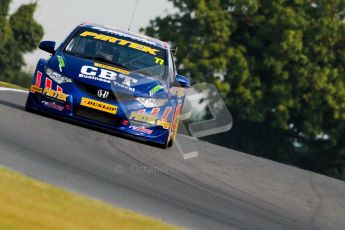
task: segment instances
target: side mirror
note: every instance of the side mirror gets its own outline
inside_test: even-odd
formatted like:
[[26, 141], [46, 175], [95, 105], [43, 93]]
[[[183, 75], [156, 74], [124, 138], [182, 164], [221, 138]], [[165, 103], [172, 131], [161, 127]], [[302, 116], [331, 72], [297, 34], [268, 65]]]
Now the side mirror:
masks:
[[176, 77], [176, 84], [181, 87], [186, 88], [190, 87], [191, 86], [191, 82], [190, 81], [187, 77], [180, 75], [177, 74]]
[[52, 54], [55, 54], [55, 50], [56, 42], [52, 41], [43, 41], [39, 44], [39, 48], [42, 50]]
[[176, 47], [175, 47], [171, 49], [172, 54], [176, 57], [178, 48]]

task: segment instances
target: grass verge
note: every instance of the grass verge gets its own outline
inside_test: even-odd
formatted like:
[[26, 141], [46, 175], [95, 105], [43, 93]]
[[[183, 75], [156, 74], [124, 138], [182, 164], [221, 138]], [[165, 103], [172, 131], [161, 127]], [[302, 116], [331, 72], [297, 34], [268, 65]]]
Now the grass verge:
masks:
[[178, 229], [178, 228], [139, 214], [133, 212], [110, 206], [104, 203], [75, 194], [67, 192], [50, 185], [34, 180], [22, 175], [0, 167], [0, 229], [86, 229], [159, 229], [163, 230]]
[[20, 86], [5, 82], [0, 81], [0, 87], [4, 87], [9, 88], [18, 89], [27, 91], [29, 89]]

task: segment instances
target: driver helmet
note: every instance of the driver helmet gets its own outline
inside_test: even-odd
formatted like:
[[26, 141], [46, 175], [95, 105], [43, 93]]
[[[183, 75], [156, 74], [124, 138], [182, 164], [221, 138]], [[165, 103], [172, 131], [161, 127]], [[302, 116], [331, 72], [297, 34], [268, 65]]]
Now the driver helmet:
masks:
[[98, 42], [98, 44], [96, 46], [96, 54], [101, 55], [107, 59], [109, 60], [113, 60], [114, 54], [116, 53], [116, 49], [115, 45], [107, 42]]

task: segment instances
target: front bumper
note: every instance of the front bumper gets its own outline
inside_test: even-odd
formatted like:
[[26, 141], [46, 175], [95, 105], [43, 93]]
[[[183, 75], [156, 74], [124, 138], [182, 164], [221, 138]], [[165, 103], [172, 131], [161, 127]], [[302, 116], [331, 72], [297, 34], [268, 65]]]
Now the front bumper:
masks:
[[[44, 88], [37, 87], [33, 86], [27, 100], [26, 107], [27, 109], [47, 113], [58, 117], [62, 117], [66, 119], [112, 131], [143, 141], [152, 142], [165, 145], [169, 137], [169, 123], [160, 121], [159, 125], [145, 123], [134, 119], [138, 116], [132, 116], [135, 114], [145, 113], [150, 114], [153, 109], [145, 111], [141, 108], [134, 109], [138, 106], [130, 102], [122, 104], [112, 102], [102, 101], [94, 97], [89, 93], [77, 87], [75, 83], [65, 84], [63, 87], [57, 86], [63, 93], [52, 90], [57, 94], [50, 93]], [[89, 106], [85, 106], [83, 103], [83, 99], [91, 102]], [[92, 104], [95, 101], [100, 103]], [[63, 96], [67, 94], [67, 98]], [[116, 106], [116, 114], [114, 112]]]

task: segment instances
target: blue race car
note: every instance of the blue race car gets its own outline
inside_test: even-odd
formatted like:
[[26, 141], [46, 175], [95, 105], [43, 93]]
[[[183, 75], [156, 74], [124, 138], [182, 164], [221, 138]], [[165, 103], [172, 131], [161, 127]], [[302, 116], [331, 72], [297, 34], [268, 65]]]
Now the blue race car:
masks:
[[40, 59], [36, 68], [26, 105], [28, 111], [43, 112], [120, 133], [144, 141], [156, 143], [165, 147], [170, 147], [176, 138], [177, 130], [182, 108], [186, 93], [185, 88], [190, 86], [189, 79], [177, 74], [174, 62], [174, 49], [167, 43], [147, 36], [96, 24], [81, 24], [71, 33], [59, 47], [55, 49], [56, 43], [52, 41], [41, 41], [39, 48], [52, 54], [48, 60]]

